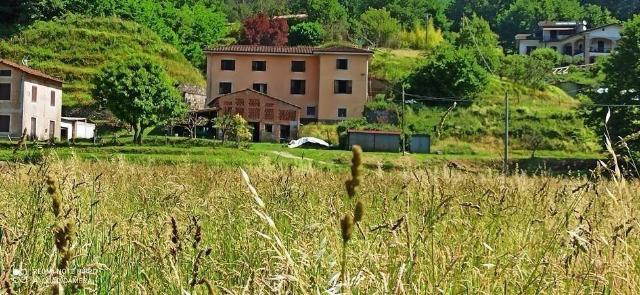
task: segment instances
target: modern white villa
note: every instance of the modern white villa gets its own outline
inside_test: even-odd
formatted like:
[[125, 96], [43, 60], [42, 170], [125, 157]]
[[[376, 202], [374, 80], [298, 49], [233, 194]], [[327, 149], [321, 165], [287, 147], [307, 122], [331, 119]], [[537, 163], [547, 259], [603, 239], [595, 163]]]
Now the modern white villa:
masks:
[[620, 38], [620, 31], [623, 27], [618, 24], [611, 24], [595, 28], [588, 29], [586, 22], [565, 21], [559, 22], [544, 21], [538, 23], [538, 28], [534, 33], [524, 34], [518, 34], [515, 38], [519, 54], [523, 55], [529, 54], [534, 50], [540, 48], [551, 48], [556, 50], [563, 55], [578, 56], [583, 56], [586, 64], [594, 63], [596, 58], [603, 55], [608, 55], [614, 50]]

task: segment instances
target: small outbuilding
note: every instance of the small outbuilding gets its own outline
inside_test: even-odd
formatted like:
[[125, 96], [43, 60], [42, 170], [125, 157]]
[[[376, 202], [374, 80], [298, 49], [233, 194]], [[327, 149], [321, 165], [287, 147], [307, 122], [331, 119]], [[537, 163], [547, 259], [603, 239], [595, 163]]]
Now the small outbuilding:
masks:
[[94, 138], [95, 134], [95, 124], [87, 122], [87, 118], [65, 117], [61, 117], [61, 140], [86, 139], [90, 139]]
[[401, 132], [385, 131], [357, 130], [348, 130], [348, 146], [350, 149], [355, 145], [360, 145], [363, 151], [372, 152], [397, 152], [400, 150]]
[[282, 141], [287, 142], [298, 137], [298, 131], [300, 124], [301, 107], [275, 97], [251, 89], [247, 89], [217, 97], [208, 102], [207, 106], [217, 110], [217, 116], [240, 114], [249, 124], [252, 128], [252, 139], [254, 142], [263, 141]]
[[410, 141], [409, 149], [411, 153], [430, 153], [431, 142], [430, 137], [429, 135], [425, 134], [415, 134], [411, 136]]

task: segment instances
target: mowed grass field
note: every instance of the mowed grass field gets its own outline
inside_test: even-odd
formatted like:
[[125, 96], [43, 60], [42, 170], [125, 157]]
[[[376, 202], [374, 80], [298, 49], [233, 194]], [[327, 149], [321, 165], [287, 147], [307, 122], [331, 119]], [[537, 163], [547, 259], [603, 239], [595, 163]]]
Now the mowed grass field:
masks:
[[[309, 166], [321, 169], [342, 170], [347, 169], [350, 162], [351, 151], [332, 148], [302, 148], [290, 149], [284, 144], [262, 143], [250, 143], [238, 148], [232, 143], [223, 144], [219, 141], [202, 139], [192, 140], [181, 138], [170, 138], [150, 136], [144, 146], [131, 145], [129, 137], [122, 138], [115, 143], [105, 139], [104, 145], [94, 145], [85, 141], [74, 145], [60, 144], [54, 147], [38, 147], [33, 145], [14, 154], [13, 149], [16, 142], [0, 141], [0, 161], [30, 161], [29, 158], [43, 154], [51, 155], [62, 159], [73, 158], [96, 161], [101, 160], [111, 161], [120, 159], [135, 163], [170, 164], [202, 164], [234, 167], [259, 165], [265, 162], [269, 163], [302, 166]], [[500, 167], [503, 156], [501, 146], [496, 143], [471, 145], [467, 143], [445, 140], [433, 145], [431, 154], [414, 154], [408, 153], [404, 156], [400, 153], [368, 152], [364, 162], [365, 167], [372, 169], [380, 167], [386, 170], [417, 168], [456, 161], [461, 163], [465, 162], [472, 166], [489, 165], [493, 168]], [[531, 159], [531, 151], [523, 150], [510, 150], [510, 156], [513, 166], [526, 164], [532, 169], [543, 169], [547, 162], [593, 161], [605, 157], [601, 154], [592, 152], [572, 152], [540, 150], [535, 153], [536, 159]], [[561, 166], [557, 169], [563, 170]]]
[[[56, 292], [94, 294], [357, 294], [636, 294], [640, 288], [640, 243], [638, 235], [639, 182], [618, 177], [606, 169], [598, 169], [587, 177], [556, 177], [515, 173], [507, 178], [491, 169], [468, 171], [443, 162], [388, 170], [380, 165], [366, 165], [379, 160], [406, 161], [399, 155], [364, 153], [364, 166], [355, 198], [348, 197], [345, 187], [351, 153], [340, 151], [290, 150], [269, 145], [254, 145], [248, 149], [197, 147], [186, 149], [163, 147], [94, 147], [54, 149], [37, 164], [0, 163], [0, 286], [10, 294], [39, 294]], [[354, 211], [356, 198], [364, 202], [364, 216], [347, 244], [343, 243], [340, 220], [345, 213]], [[273, 152], [287, 151], [295, 155], [309, 157], [315, 161], [272, 157]], [[323, 169], [317, 161], [331, 162], [336, 157], [343, 159], [332, 164], [346, 169]], [[189, 161], [198, 158], [225, 158], [221, 160]], [[437, 155], [424, 155], [412, 159], [419, 161]], [[182, 160], [162, 162], [166, 156]], [[345, 274], [341, 275], [341, 263], [345, 262]], [[241, 167], [248, 175], [243, 179]]]

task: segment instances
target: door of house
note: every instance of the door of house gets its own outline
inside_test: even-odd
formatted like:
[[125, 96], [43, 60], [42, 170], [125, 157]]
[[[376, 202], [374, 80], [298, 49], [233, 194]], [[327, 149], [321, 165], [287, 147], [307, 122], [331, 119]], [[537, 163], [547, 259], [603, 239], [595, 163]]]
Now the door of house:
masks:
[[55, 125], [55, 121], [50, 121], [49, 126], [49, 139], [54, 139], [55, 137], [55, 130], [56, 126]]
[[597, 45], [598, 49], [598, 52], [604, 52], [605, 44], [605, 42], [603, 41], [598, 41]]
[[291, 129], [289, 125], [280, 125], [280, 139], [286, 142], [290, 137], [290, 133]]
[[259, 142], [260, 140], [260, 123], [258, 122], [249, 122], [249, 124], [252, 129], [252, 141], [255, 142]]
[[33, 140], [37, 139], [37, 122], [36, 118], [32, 117], [31, 119], [31, 123], [30, 138]]

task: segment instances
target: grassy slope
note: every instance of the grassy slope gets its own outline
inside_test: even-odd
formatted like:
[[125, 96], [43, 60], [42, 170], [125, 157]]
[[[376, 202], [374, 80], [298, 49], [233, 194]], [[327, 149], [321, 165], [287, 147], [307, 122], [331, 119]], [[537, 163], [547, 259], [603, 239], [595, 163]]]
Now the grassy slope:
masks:
[[[549, 86], [542, 90], [536, 90], [492, 77], [486, 91], [482, 93], [473, 105], [466, 107], [457, 107], [445, 121], [442, 140], [436, 141], [436, 149], [442, 149], [448, 152], [471, 153], [480, 153], [499, 149], [502, 143], [504, 110], [503, 102], [505, 90], [509, 92], [511, 107], [511, 132], [515, 149], [532, 149], [535, 140], [540, 139], [539, 149], [568, 151], [573, 152], [590, 152], [598, 149], [597, 138], [586, 126], [576, 111], [580, 102], [555, 86]], [[414, 52], [410, 53], [385, 50], [378, 50], [372, 62], [372, 75], [393, 81], [398, 81], [409, 73], [419, 62], [421, 55]], [[432, 134], [434, 126], [437, 126], [445, 108], [422, 108], [407, 116], [407, 121], [418, 129]]]
[[176, 81], [204, 85], [204, 79], [197, 69], [193, 67], [177, 49], [165, 43], [154, 33], [148, 29], [135, 23], [121, 20], [116, 18], [87, 18], [75, 16], [71, 16], [64, 20], [48, 22], [39, 22], [19, 33], [10, 39], [0, 42], [0, 56], [16, 61], [20, 61], [25, 57], [29, 57], [31, 66], [54, 76], [62, 78], [65, 82], [63, 101], [65, 106], [90, 105], [92, 101], [90, 94], [90, 80], [92, 76], [102, 65], [111, 60], [125, 59], [134, 54], [142, 54], [164, 65], [169, 73]]

